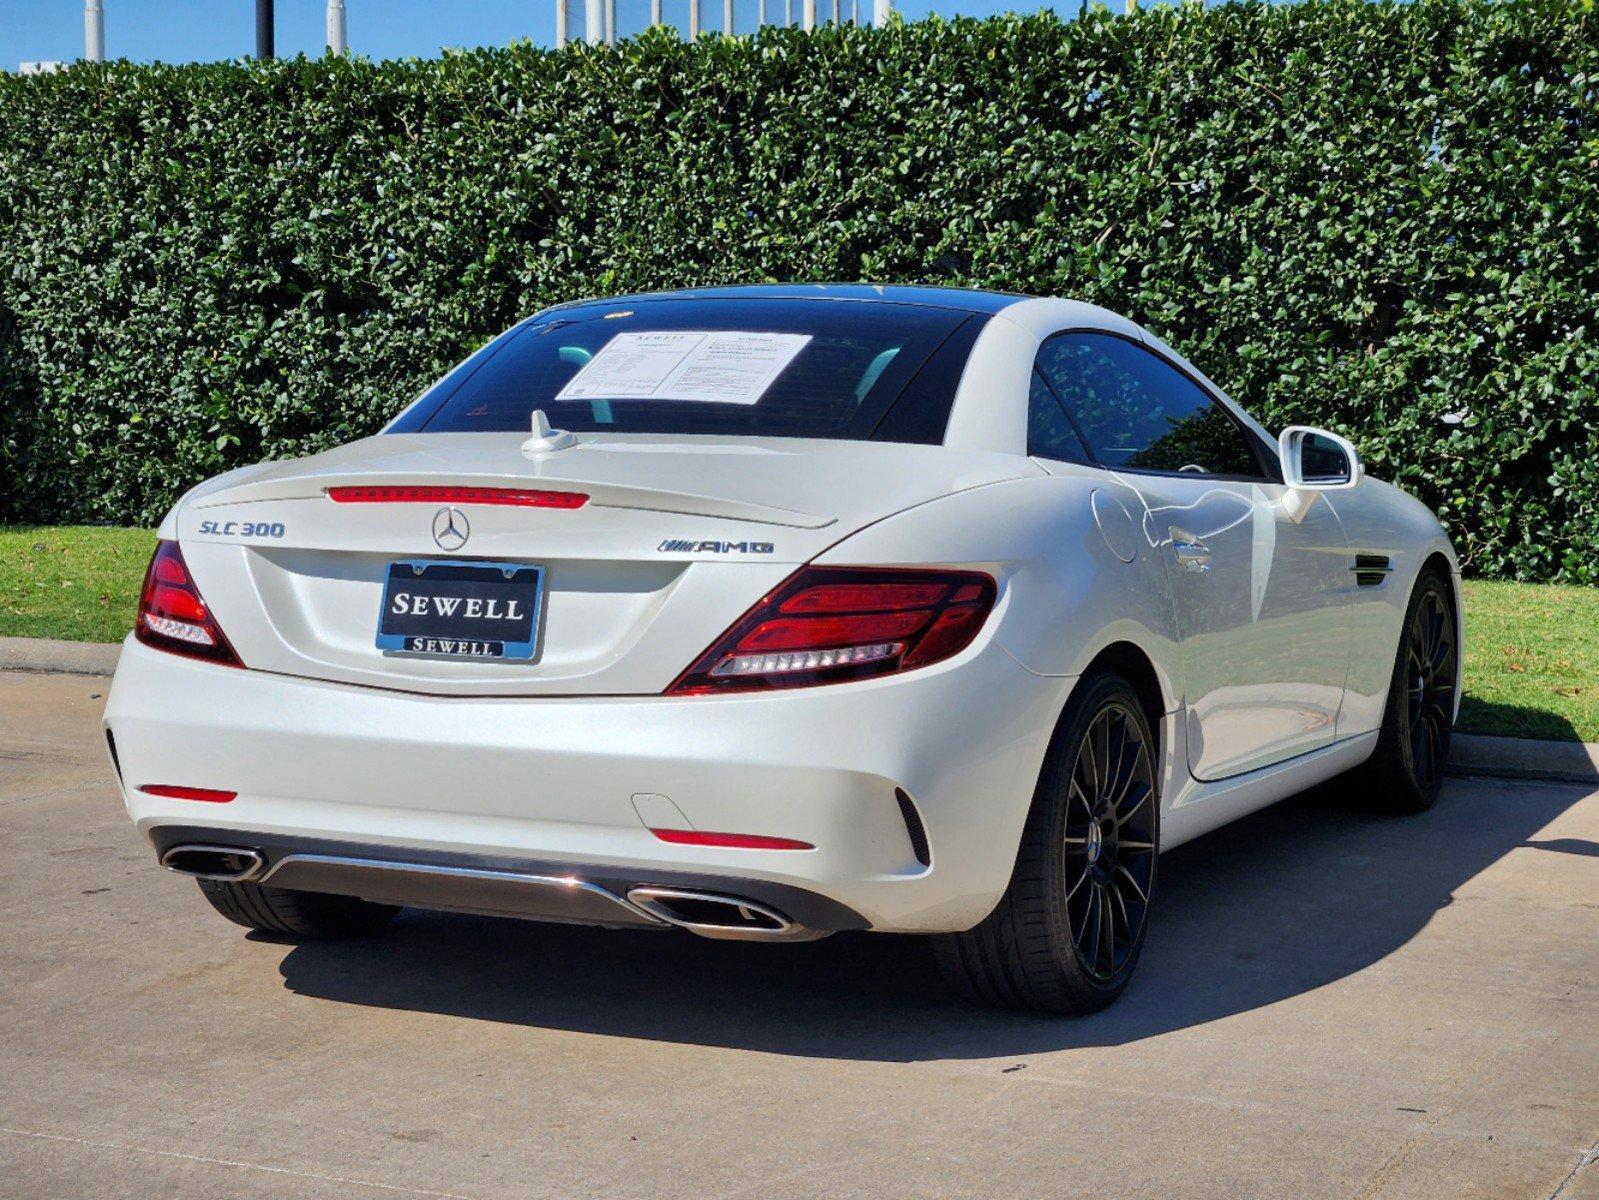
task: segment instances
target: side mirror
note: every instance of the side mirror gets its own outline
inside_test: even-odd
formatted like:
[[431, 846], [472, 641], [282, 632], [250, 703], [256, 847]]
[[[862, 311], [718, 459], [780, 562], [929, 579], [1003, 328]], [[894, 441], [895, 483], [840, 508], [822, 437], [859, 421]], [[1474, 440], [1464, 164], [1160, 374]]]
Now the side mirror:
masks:
[[1280, 459], [1284, 482], [1290, 487], [1311, 490], [1331, 490], [1352, 488], [1360, 482], [1364, 474], [1363, 464], [1357, 449], [1345, 438], [1325, 430], [1307, 426], [1290, 426], [1283, 431], [1278, 440]]

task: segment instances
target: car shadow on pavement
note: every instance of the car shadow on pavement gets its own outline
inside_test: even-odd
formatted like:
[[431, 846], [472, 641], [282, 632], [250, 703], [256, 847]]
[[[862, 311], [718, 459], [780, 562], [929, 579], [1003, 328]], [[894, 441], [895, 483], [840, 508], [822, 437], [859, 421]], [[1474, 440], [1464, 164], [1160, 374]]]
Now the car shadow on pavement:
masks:
[[1418, 816], [1385, 818], [1349, 807], [1349, 785], [1334, 783], [1236, 823], [1164, 856], [1153, 922], [1138, 974], [1119, 1004], [1079, 1021], [976, 1009], [948, 997], [922, 939], [868, 934], [840, 935], [814, 943], [769, 945], [706, 941], [681, 932], [617, 931], [407, 911], [385, 936], [363, 942], [301, 945], [288, 950], [279, 970], [294, 993], [348, 1003], [627, 1037], [841, 1059], [895, 1061], [1000, 1057], [1079, 1046], [1124, 1044], [1274, 1003], [1336, 981], [1381, 960], [1416, 934], [1460, 886], [1534, 835], [1587, 792], [1576, 786], [1451, 780], [1435, 810]]

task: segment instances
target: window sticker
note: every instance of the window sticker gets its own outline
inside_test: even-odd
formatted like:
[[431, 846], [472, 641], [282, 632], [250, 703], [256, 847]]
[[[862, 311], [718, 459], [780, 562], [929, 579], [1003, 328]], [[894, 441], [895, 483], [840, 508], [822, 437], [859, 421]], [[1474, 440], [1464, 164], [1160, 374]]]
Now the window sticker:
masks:
[[620, 332], [595, 354], [556, 396], [556, 400], [627, 399], [677, 400], [754, 405], [811, 339], [813, 335], [727, 331]]

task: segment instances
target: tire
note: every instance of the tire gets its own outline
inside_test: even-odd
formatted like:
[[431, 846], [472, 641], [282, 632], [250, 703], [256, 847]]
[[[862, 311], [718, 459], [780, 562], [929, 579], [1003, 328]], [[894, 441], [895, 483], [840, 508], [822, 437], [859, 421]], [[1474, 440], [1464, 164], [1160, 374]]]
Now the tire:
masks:
[[1431, 808], [1439, 795], [1451, 740], [1458, 675], [1459, 640], [1454, 603], [1443, 575], [1430, 567], [1419, 576], [1405, 614], [1377, 746], [1370, 760], [1358, 770], [1364, 803], [1375, 810], [1396, 813], [1417, 813]]
[[948, 980], [971, 999], [993, 1006], [1081, 1016], [1106, 1007], [1123, 992], [1137, 965], [1153, 900], [1158, 852], [1159, 780], [1156, 742], [1136, 693], [1122, 677], [1110, 673], [1087, 676], [1079, 685], [1052, 740], [1022, 836], [1012, 881], [994, 911], [972, 930], [934, 938], [935, 953]]
[[381, 932], [399, 911], [397, 907], [346, 896], [276, 888], [256, 884], [199, 880], [200, 891], [218, 912], [239, 925], [274, 936], [307, 939], [332, 939], [368, 936]]

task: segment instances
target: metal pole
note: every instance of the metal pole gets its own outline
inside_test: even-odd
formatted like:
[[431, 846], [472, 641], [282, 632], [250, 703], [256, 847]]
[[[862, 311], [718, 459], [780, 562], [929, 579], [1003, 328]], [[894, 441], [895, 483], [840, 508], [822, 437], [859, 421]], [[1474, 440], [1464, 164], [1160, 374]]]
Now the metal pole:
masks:
[[766, 0], [758, 0], [758, 13], [757, 28], [764, 27], [767, 23], [767, 5]]
[[85, 0], [84, 22], [85, 32], [85, 60], [92, 62], [104, 62], [104, 18], [101, 0]]
[[274, 38], [274, 0], [256, 0], [256, 59], [269, 60], [275, 57]]
[[723, 23], [725, 35], [733, 36], [735, 32], [734, 25], [734, 0], [723, 0]]
[[889, 23], [893, 10], [893, 0], [874, 0], [873, 15], [873, 24], [880, 29]]
[[557, 48], [565, 47], [568, 39], [568, 0], [555, 0], [555, 44]]
[[699, 0], [689, 0], [689, 37], [691, 41], [699, 36]]
[[585, 41], [592, 45], [598, 45], [603, 39], [603, 23], [602, 0], [584, 0], [584, 28], [583, 33]]
[[616, 40], [616, 0], [605, 0], [605, 12], [604, 16], [605, 28], [605, 41], [607, 45], [614, 45]]
[[650, 10], [651, 14], [650, 20], [652, 27], [661, 25], [663, 20], [662, 4], [662, 0], [651, 0], [651, 6]]
[[792, 27], [793, 23], [793, 0], [784, 0], [784, 27]]
[[802, 28], [808, 32], [815, 30], [817, 18], [817, 0], [802, 0]]
[[859, 0], [850, 0], [850, 20], [852, 24], [859, 25]]
[[347, 48], [347, 16], [344, 0], [328, 0], [326, 18], [328, 48], [333, 55], [345, 55]]
[[832, 0], [832, 23], [836, 26], [841, 24], [842, 11], [841, 10], [841, 0]]

